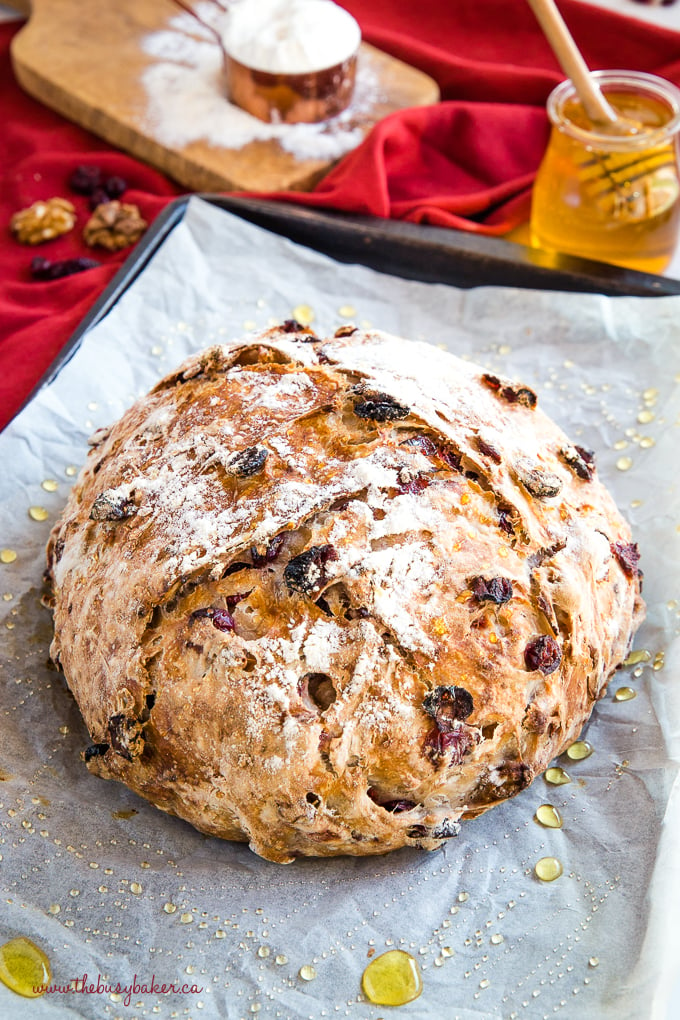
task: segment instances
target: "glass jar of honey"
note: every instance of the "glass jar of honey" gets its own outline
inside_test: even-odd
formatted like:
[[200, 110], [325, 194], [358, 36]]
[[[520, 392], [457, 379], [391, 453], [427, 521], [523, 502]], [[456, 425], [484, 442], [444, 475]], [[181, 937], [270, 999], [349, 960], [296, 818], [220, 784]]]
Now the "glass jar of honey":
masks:
[[576, 255], [652, 273], [664, 272], [673, 255], [680, 229], [680, 173], [678, 155], [678, 135], [680, 131], [680, 91], [668, 81], [646, 73], [625, 71], [598, 71], [592, 73], [618, 117], [613, 125], [594, 124], [588, 117], [570, 79], [561, 83], [549, 96], [547, 110], [552, 125], [551, 136], [534, 185], [531, 216], [531, 243], [546, 250]]

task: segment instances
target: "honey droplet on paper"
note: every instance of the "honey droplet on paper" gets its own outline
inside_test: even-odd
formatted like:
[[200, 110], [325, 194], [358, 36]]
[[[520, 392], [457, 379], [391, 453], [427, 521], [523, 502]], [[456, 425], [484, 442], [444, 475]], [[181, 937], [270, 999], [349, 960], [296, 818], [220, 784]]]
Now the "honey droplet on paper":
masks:
[[620, 702], [628, 701], [633, 699], [637, 696], [637, 692], [631, 687], [624, 686], [617, 689], [614, 695], [614, 700]]
[[352, 305], [347, 304], [342, 306], [338, 309], [338, 315], [343, 318], [350, 319], [356, 316], [356, 310]]
[[312, 308], [308, 305], [304, 304], [300, 304], [293, 309], [292, 314], [294, 320], [304, 326], [308, 326], [315, 320], [315, 314]]
[[588, 741], [583, 740], [579, 740], [570, 745], [566, 751], [567, 756], [574, 761], [578, 761], [586, 759], [592, 754], [594, 749]]
[[68, 465], [65, 469], [65, 473], [67, 477], [75, 477], [77, 473], [78, 469], [75, 465]]
[[17, 557], [17, 554], [15, 550], [8, 548], [3, 548], [0, 552], [0, 561], [4, 564], [10, 564], [16, 561]]
[[374, 959], [366, 968], [362, 976], [362, 990], [370, 1002], [377, 1005], [394, 1006], [403, 1005], [416, 999], [422, 993], [422, 980], [416, 960], [409, 954], [401, 950], [391, 950]]
[[0, 981], [17, 994], [30, 998], [36, 998], [43, 994], [46, 986], [50, 984], [51, 974], [49, 960], [42, 950], [30, 940], [24, 937], [16, 937], [0, 947]]
[[626, 667], [649, 661], [651, 658], [651, 653], [645, 649], [639, 649], [630, 653], [622, 665]]
[[563, 874], [563, 870], [561, 862], [557, 858], [551, 857], [544, 857], [537, 862], [534, 869], [536, 875], [542, 882], [551, 882], [557, 879]]
[[136, 895], [140, 895], [143, 890], [141, 884], [135, 882], [131, 882], [129, 887], [132, 894]]
[[45, 491], [49, 492], [53, 492], [57, 491], [58, 487], [58, 483], [55, 479], [49, 478], [42, 481], [41, 486]]
[[306, 981], [312, 981], [317, 977], [317, 973], [314, 967], [308, 964], [302, 966], [299, 971], [300, 978]]
[[630, 469], [633, 465], [633, 461], [631, 457], [628, 456], [624, 456], [617, 459], [616, 464], [617, 469], [621, 471], [626, 471]]
[[129, 819], [135, 816], [139, 812], [135, 809], [131, 808], [132, 809], [123, 809], [111, 812], [111, 817], [117, 820], [122, 820]]
[[540, 805], [535, 814], [536, 820], [542, 825], [549, 828], [561, 828], [563, 823], [559, 810], [549, 803]]
[[28, 514], [31, 519], [38, 522], [42, 522], [48, 519], [49, 515], [47, 510], [43, 507], [38, 505], [29, 507]]
[[570, 783], [571, 779], [567, 772], [560, 767], [552, 767], [547, 769], [544, 775], [545, 781], [552, 785], [564, 785]]

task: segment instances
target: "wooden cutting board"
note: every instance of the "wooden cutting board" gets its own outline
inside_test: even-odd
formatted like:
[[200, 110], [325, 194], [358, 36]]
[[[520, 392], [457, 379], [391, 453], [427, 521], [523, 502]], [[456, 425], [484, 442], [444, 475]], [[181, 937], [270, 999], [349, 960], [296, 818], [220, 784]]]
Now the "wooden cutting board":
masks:
[[[184, 12], [173, 0], [29, 0], [12, 0], [12, 5], [31, 16], [13, 40], [12, 59], [16, 76], [22, 87], [38, 100], [132, 155], [156, 167], [192, 191], [248, 190], [253, 191], [309, 189], [329, 170], [335, 160], [328, 158], [301, 158], [284, 150], [277, 140], [251, 141], [238, 148], [224, 147], [202, 139], [178, 148], [159, 137], [151, 119], [148, 93], [142, 82], [143, 73], [158, 59], [144, 51], [150, 36], [163, 30], [177, 31], [178, 18]], [[364, 43], [359, 57], [374, 77], [374, 84], [357, 124], [364, 136], [378, 120], [401, 108], [438, 102], [438, 85], [427, 75]], [[180, 22], [191, 29], [193, 19], [185, 13]]]

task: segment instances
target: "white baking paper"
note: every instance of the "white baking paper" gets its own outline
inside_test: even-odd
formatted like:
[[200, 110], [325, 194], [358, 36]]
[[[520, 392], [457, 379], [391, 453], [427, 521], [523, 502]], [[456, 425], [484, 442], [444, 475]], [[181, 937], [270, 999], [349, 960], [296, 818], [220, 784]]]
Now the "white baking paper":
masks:
[[[0, 713], [0, 942], [24, 934], [48, 952], [56, 985], [94, 988], [21, 999], [0, 984], [0, 1017], [152, 1017], [376, 1020], [389, 1014], [404, 1020], [546, 1020], [659, 1020], [666, 1016], [668, 992], [680, 954], [679, 783], [680, 734], [677, 446], [680, 405], [680, 298], [636, 299], [484, 288], [469, 291], [396, 279], [360, 267], [340, 265], [196, 200], [144, 271], [50, 386], [44, 389], [0, 437], [0, 549], [15, 549], [17, 561], [0, 565]], [[166, 816], [119, 785], [90, 776], [78, 756], [89, 740], [63, 678], [47, 667], [51, 617], [39, 604], [45, 540], [67, 496], [70, 466], [83, 463], [89, 433], [110, 421], [190, 352], [290, 317], [299, 304], [313, 309], [317, 331], [330, 331], [349, 318], [415, 339], [426, 339], [536, 388], [541, 405], [581, 444], [597, 450], [598, 470], [631, 522], [642, 552], [648, 615], [635, 643], [652, 658], [620, 672], [586, 730], [595, 752], [586, 761], [565, 764], [573, 782], [552, 788], [542, 779], [512, 801], [463, 826], [460, 836], [433, 854], [408, 849], [380, 858], [299, 861], [286, 867], [259, 860], [243, 845], [206, 838], [181, 821]], [[364, 1001], [359, 982], [370, 957], [395, 946], [413, 953], [421, 967], [424, 987], [420, 999], [391, 1011]], [[561, 859], [565, 874], [548, 885], [535, 879], [533, 865], [544, 855]], [[556, 804], [565, 819], [562, 830], [544, 829], [533, 818], [542, 802]], [[635, 700], [616, 702], [612, 692], [624, 685], [635, 688]], [[28, 516], [30, 507], [45, 507], [50, 517], [41, 523]], [[159, 992], [161, 983], [187, 986], [184, 992]], [[298, 972], [308, 964], [317, 975], [305, 981]], [[59, 482], [53, 493], [40, 486], [48, 478]]]

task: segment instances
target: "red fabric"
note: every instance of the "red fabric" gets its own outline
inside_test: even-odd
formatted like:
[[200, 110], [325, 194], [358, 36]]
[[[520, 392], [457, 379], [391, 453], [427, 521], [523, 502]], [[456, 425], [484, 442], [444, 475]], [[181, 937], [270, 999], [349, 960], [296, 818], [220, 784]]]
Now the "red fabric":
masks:
[[[399, 112], [379, 123], [359, 148], [342, 161], [310, 194], [278, 194], [274, 198], [319, 207], [434, 224], [489, 234], [502, 234], [526, 218], [531, 184], [549, 133], [544, 107], [548, 93], [562, 76], [525, 0], [432, 0], [418, 4], [392, 0], [342, 0], [359, 21], [366, 40], [432, 75], [441, 86], [442, 104]], [[34, 249], [18, 244], [7, 228], [12, 213], [39, 199], [59, 195], [73, 199], [82, 224], [87, 212], [87, 200], [70, 194], [66, 181], [78, 163], [100, 164], [107, 175], [120, 175], [130, 183], [125, 199], [136, 203], [150, 223], [180, 189], [154, 170], [121, 153], [37, 103], [20, 90], [10, 69], [9, 46], [17, 25], [0, 25], [0, 412], [0, 428], [12, 416], [131, 250], [113, 254], [85, 249], [79, 230]], [[680, 35], [571, 0], [561, 0], [562, 11], [592, 68], [621, 67], [655, 72], [680, 84]], [[52, 259], [94, 254], [104, 265], [58, 281], [37, 283], [29, 275], [30, 260], [36, 254]], [[629, 0], [621, 0], [621, 11], [630, 9]]]

